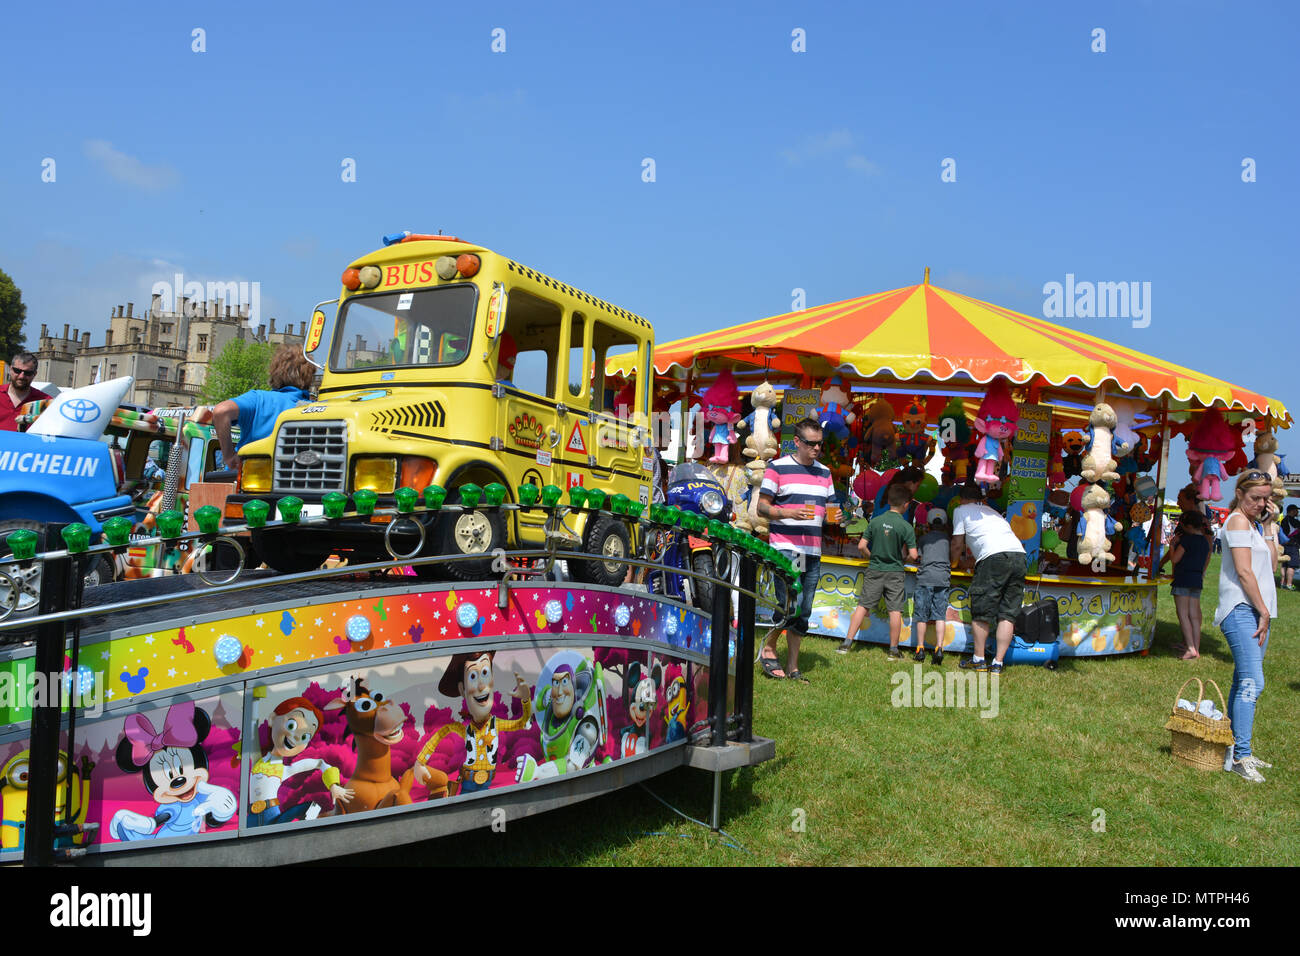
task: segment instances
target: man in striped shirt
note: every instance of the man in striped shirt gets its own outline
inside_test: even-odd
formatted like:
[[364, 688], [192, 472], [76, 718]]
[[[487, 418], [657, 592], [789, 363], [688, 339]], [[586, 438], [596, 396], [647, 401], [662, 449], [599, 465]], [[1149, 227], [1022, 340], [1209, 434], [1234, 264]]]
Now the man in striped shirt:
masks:
[[[813, 419], [804, 419], [794, 426], [796, 453], [775, 460], [768, 465], [760, 490], [759, 513], [770, 521], [770, 543], [797, 564], [803, 562], [801, 601], [796, 613], [787, 623], [788, 666], [784, 673], [777, 663], [777, 642], [782, 628], [772, 627], [760, 651], [760, 662], [766, 675], [776, 678], [786, 677], [808, 683], [798, 669], [798, 655], [801, 639], [806, 634], [820, 572], [821, 537], [827, 502], [832, 492], [832, 481], [829, 469], [816, 460], [824, 444], [821, 425]], [[776, 585], [778, 605], [784, 605], [786, 594], [782, 579], [778, 575]]]

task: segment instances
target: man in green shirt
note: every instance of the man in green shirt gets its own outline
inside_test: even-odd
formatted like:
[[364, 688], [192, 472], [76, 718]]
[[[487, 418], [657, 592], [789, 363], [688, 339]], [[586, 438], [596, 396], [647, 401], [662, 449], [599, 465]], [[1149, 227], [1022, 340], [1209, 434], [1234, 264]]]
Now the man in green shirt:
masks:
[[883, 594], [889, 615], [890, 643], [887, 656], [894, 659], [902, 658], [898, 648], [902, 624], [902, 614], [905, 603], [905, 581], [904, 558], [914, 562], [918, 559], [914, 529], [904, 516], [912, 495], [905, 484], [895, 484], [888, 489], [889, 510], [871, 519], [858, 545], [859, 550], [871, 563], [865, 571], [846, 639], [837, 650], [841, 653], [847, 653], [871, 607], [875, 606]]

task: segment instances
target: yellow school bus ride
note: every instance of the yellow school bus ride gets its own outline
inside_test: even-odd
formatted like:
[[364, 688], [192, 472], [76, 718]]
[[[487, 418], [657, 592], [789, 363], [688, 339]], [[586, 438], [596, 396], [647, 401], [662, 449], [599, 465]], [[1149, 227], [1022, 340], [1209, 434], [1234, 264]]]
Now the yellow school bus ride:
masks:
[[[374, 491], [380, 507], [393, 507], [395, 489], [443, 486], [454, 504], [461, 485], [502, 483], [513, 500], [519, 485], [582, 485], [648, 503], [654, 473], [649, 414], [653, 331], [649, 321], [488, 249], [450, 236], [398, 234], [345, 268], [329, 348], [317, 359], [327, 303], [317, 307], [304, 349], [324, 371], [317, 401], [282, 413], [271, 436], [243, 447], [240, 490], [228, 499], [227, 516], [237, 518], [247, 500], [295, 496], [305, 501], [304, 514], [321, 514], [324, 494]], [[391, 528], [391, 548], [406, 556], [421, 544], [413, 520], [424, 523], [423, 555], [490, 554], [494, 549], [544, 545], [546, 516], [542, 509], [484, 509], [460, 512], [419, 512]], [[388, 559], [384, 536], [389, 518], [375, 516], [254, 533], [256, 550], [269, 566], [284, 573], [314, 569], [330, 554], [347, 555], [353, 562]], [[604, 556], [608, 561], [571, 562], [574, 576], [593, 583], [621, 584], [630, 547], [625, 523], [606, 514], [582, 512], [570, 517], [568, 546]], [[635, 353], [640, 368], [630, 409], [615, 414], [616, 380], [605, 372], [609, 355]], [[490, 562], [481, 560], [417, 565], [421, 576], [482, 577]]]

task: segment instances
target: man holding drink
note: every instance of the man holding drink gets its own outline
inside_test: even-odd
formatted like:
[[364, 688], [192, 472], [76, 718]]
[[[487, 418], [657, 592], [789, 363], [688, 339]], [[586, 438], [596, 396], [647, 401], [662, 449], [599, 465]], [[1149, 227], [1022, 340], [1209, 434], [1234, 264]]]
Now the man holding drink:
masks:
[[[827, 504], [833, 491], [831, 473], [817, 458], [824, 445], [821, 425], [813, 419], [804, 419], [795, 426], [795, 453], [775, 460], [768, 465], [760, 490], [759, 513], [770, 521], [770, 543], [802, 568], [800, 604], [787, 624], [788, 667], [783, 671], [778, 662], [777, 643], [782, 629], [779, 625], [770, 630], [759, 652], [759, 661], [767, 677], [788, 678], [808, 683], [798, 668], [798, 654], [801, 641], [807, 630], [820, 574], [822, 524], [827, 514]], [[783, 580], [777, 576], [776, 593], [778, 605], [785, 606], [786, 592]]]

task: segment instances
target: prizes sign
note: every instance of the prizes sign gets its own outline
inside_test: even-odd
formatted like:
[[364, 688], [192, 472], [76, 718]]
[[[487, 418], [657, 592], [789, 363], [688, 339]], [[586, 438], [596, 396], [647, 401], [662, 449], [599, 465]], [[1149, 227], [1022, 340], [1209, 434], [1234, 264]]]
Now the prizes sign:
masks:
[[782, 455], [790, 455], [795, 452], [794, 433], [794, 425], [806, 418], [816, 418], [816, 411], [821, 403], [821, 392], [818, 388], [809, 390], [786, 390], [782, 396], [782, 406], [781, 426], [782, 430], [781, 451]]
[[1012, 449], [1007, 491], [1007, 519], [1012, 529], [1025, 548], [1028, 573], [1036, 573], [1038, 569], [1043, 513], [1046, 505], [1047, 459], [1050, 446], [1051, 416], [1050, 407], [1036, 404], [1021, 405], [1019, 423]]

